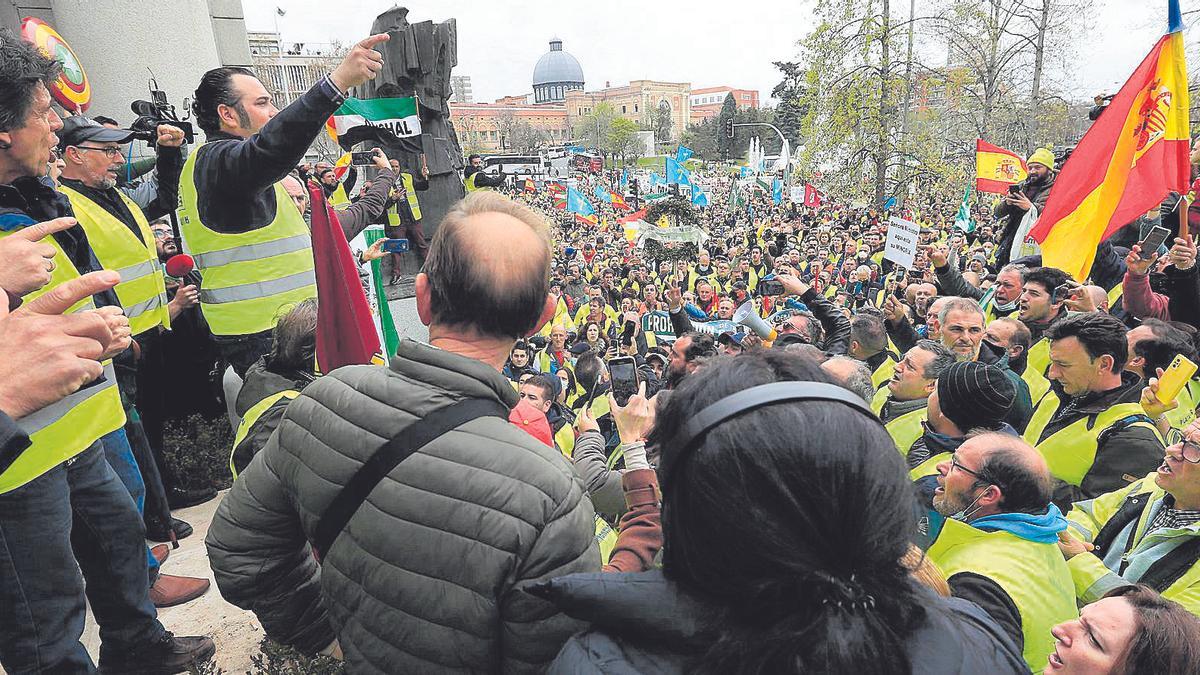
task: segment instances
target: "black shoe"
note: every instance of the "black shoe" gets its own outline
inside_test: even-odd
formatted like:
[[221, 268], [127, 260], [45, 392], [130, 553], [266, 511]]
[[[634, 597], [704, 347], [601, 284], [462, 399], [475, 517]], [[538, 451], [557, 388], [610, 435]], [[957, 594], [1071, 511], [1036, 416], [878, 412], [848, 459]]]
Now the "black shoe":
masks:
[[106, 650], [102, 643], [99, 666], [101, 672], [125, 675], [168, 675], [187, 672], [190, 666], [202, 664], [211, 660], [215, 653], [215, 645], [212, 639], [200, 636], [194, 637], [176, 637], [167, 631], [160, 639], [150, 644], [140, 646], [127, 651]]
[[151, 541], [160, 543], [169, 542], [176, 542], [190, 536], [193, 532], [192, 526], [186, 522], [173, 517], [171, 518], [170, 529], [156, 521], [152, 526], [148, 524], [146, 532], [146, 538]]
[[172, 510], [185, 508], [207, 502], [216, 497], [217, 493], [217, 489], [211, 488], [185, 489], [174, 487], [167, 491], [167, 497], [168, 505]]

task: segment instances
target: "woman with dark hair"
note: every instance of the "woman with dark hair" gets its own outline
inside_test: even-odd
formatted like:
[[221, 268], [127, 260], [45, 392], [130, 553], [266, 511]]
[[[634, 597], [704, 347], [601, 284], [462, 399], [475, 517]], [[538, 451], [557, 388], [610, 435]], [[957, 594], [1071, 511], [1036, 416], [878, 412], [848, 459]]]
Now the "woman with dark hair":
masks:
[[1066, 675], [1188, 675], [1200, 673], [1200, 619], [1177, 603], [1164, 598], [1150, 587], [1140, 584], [1117, 588], [1081, 610], [1079, 618], [1056, 626], [1051, 631], [1056, 641], [1056, 647], [1043, 674]]
[[607, 350], [607, 342], [604, 338], [604, 333], [602, 325], [598, 322], [594, 321], [587, 321], [581, 329], [577, 343], [586, 343], [592, 352], [603, 356]]
[[[816, 363], [794, 353], [767, 351], [711, 360], [703, 378], [686, 378], [662, 407], [645, 442], [661, 449], [664, 551], [662, 571], [617, 575], [572, 575], [532, 588], [574, 618], [591, 622], [591, 629], [569, 640], [550, 669], [558, 673], [591, 672], [840, 673], [883, 675], [918, 673], [1028, 673], [1019, 649], [985, 613], [969, 602], [940, 596], [911, 576], [912, 566], [902, 563], [916, 534], [916, 502], [901, 459], [883, 426], [857, 397], [834, 384]], [[804, 433], [806, 429], [834, 430], [838, 433]]]

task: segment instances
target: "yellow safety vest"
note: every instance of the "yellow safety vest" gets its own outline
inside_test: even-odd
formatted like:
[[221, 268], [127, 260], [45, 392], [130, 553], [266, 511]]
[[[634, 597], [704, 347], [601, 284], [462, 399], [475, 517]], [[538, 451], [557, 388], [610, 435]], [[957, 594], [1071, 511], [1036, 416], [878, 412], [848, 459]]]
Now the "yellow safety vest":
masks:
[[957, 520], [947, 519], [937, 539], [927, 552], [928, 558], [937, 565], [947, 579], [964, 572], [979, 574], [998, 584], [1010, 597], [1019, 611], [1024, 639], [1024, 658], [1033, 671], [1038, 672], [1045, 667], [1055, 642], [1050, 632], [1053, 626], [1078, 617], [1073, 581], [1065, 560], [1056, 544], [1032, 542], [1005, 531], [986, 532]]
[[[928, 477], [938, 475], [937, 465], [941, 463], [949, 461], [953, 457], [953, 453], [948, 452], [944, 452], [933, 455], [910, 471], [909, 477], [911, 481], [916, 481]], [[907, 453], [908, 448], [903, 451]]]
[[1052, 475], [1056, 478], [1078, 488], [1094, 464], [1100, 435], [1121, 420], [1128, 418], [1136, 418], [1126, 426], [1148, 428], [1161, 438], [1155, 426], [1148, 419], [1139, 403], [1119, 403], [1097, 415], [1090, 415], [1082, 417], [1066, 427], [1046, 437], [1043, 432], [1059, 408], [1060, 400], [1052, 391], [1048, 391], [1039, 399], [1024, 436], [1025, 440], [1042, 454]]
[[875, 370], [872, 374], [872, 384], [877, 388], [890, 380], [894, 373], [894, 369], [896, 364], [896, 361], [889, 352], [885, 359]]
[[1040, 400], [1050, 387], [1050, 383], [1047, 374], [1050, 363], [1050, 340], [1044, 337], [1029, 348], [1026, 368], [1021, 377], [1029, 387], [1031, 399], [1035, 401]]
[[343, 183], [339, 181], [337, 187], [331, 194], [328, 200], [329, 204], [337, 211], [344, 211], [352, 204], [346, 192]]
[[129, 322], [132, 335], [136, 336], [159, 326], [170, 329], [170, 321], [164, 275], [157, 254], [154, 237], [140, 207], [121, 193], [117, 193], [132, 215], [142, 238], [138, 239], [128, 226], [92, 200], [71, 188], [63, 186], [58, 189], [68, 197], [78, 222], [84, 229], [96, 258], [105, 269], [119, 271], [122, 280], [115, 288], [116, 295]]
[[[926, 421], [928, 408], [922, 407], [899, 416], [885, 423], [885, 428], [896, 444], [899, 452], [906, 458], [911, 447], [924, 433], [922, 422]], [[883, 407], [889, 399], [890, 391], [886, 386], [882, 386], [877, 391], [871, 403], [872, 411], [878, 416], [881, 412]]]
[[213, 334], [223, 336], [250, 335], [270, 330], [287, 308], [317, 294], [310, 233], [301, 215], [280, 183], [273, 185], [277, 210], [272, 221], [265, 226], [246, 232], [232, 234], [216, 232], [202, 223], [198, 211], [198, 197], [193, 176], [196, 159], [203, 151], [202, 146], [190, 153], [185, 163], [180, 182], [181, 208], [181, 232], [187, 252], [193, 256], [197, 267], [203, 274], [204, 284], [200, 294], [201, 310]]
[[[16, 424], [29, 438], [31, 443], [0, 476], [0, 495], [19, 488], [87, 449], [102, 436], [124, 426], [126, 419], [120, 398], [115, 371], [111, 361], [104, 361], [102, 378], [56, 402], [17, 420]], [[54, 269], [46, 286], [25, 296], [25, 301], [31, 301], [63, 283], [80, 276], [74, 265], [53, 237], [46, 237], [43, 241], [55, 246]], [[96, 309], [90, 296], [77, 303], [65, 313]], [[0, 239], [16, 232], [0, 230]], [[25, 345], [11, 345], [9, 349], [23, 349]]]
[[[414, 221], [420, 221], [422, 217], [411, 174], [407, 173], [400, 173], [403, 180], [406, 199], [407, 203]], [[394, 204], [387, 209], [387, 216], [389, 225], [394, 226], [399, 226], [402, 222], [399, 215], [397, 204]]]
[[234, 480], [238, 477], [239, 473], [234, 463], [234, 452], [245, 439], [254, 425], [265, 412], [283, 397], [293, 401], [301, 392], [294, 390], [284, 390], [265, 398], [250, 408], [242, 418], [235, 435], [231, 450], [229, 466]]
[[554, 440], [556, 445], [565, 456], [572, 457], [576, 439], [573, 427], [569, 424], [564, 424], [554, 435]]
[[466, 191], [469, 193], [479, 190], [491, 190], [491, 186], [476, 186], [476, 177], [483, 171], [477, 171], [473, 173], [466, 179], [465, 184]]
[[1120, 282], [1107, 292], [1107, 296], [1109, 303], [1110, 310], [1123, 296], [1123, 282]]
[[1185, 428], [1196, 419], [1195, 411], [1196, 402], [1193, 384], [1196, 380], [1189, 380], [1188, 384], [1178, 393], [1178, 407], [1166, 413], [1166, 417], [1172, 428], [1181, 430]]

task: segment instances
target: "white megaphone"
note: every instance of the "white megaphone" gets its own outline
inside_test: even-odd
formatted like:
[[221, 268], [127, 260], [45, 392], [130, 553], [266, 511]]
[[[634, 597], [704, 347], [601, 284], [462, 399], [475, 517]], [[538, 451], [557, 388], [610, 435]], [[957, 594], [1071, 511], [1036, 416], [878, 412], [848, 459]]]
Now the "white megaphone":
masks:
[[766, 342], [773, 342], [777, 336], [777, 331], [768, 325], [763, 319], [759, 317], [756, 311], [752, 300], [746, 300], [735, 312], [732, 318], [734, 322], [748, 327]]

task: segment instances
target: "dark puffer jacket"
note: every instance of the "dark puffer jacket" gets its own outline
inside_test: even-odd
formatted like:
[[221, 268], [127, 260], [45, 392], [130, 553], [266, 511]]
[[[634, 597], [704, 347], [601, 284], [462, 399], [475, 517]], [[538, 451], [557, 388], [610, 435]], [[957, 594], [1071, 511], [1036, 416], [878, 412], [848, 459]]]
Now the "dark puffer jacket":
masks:
[[[547, 672], [564, 675], [601, 672], [610, 675], [690, 672], [693, 659], [704, 653], [717, 637], [712, 621], [722, 613], [701, 599], [684, 592], [657, 571], [638, 573], [579, 574], [541, 584], [530, 590], [553, 601], [568, 615], [591, 623], [591, 629], [570, 639]], [[996, 675], [1030, 672], [1019, 650], [993, 620], [973, 603], [953, 598], [943, 598], [926, 589], [927, 621], [908, 640], [908, 657], [915, 673], [934, 675]]]
[[350, 672], [540, 672], [580, 624], [521, 589], [529, 583], [576, 572], [600, 570], [600, 557], [594, 541], [594, 511], [567, 458], [499, 418], [478, 418], [441, 437], [399, 465], [374, 489], [317, 568], [306, 542], [329, 503], [370, 454], [387, 439], [433, 410], [465, 396], [491, 397], [511, 408], [518, 398], [510, 383], [497, 371], [481, 362], [405, 339], [390, 367], [355, 366], [339, 369], [310, 385], [288, 408], [275, 435], [244, 471], [219, 507], [206, 541], [218, 588], [229, 602], [255, 612], [269, 637], [313, 653], [338, 637]]

